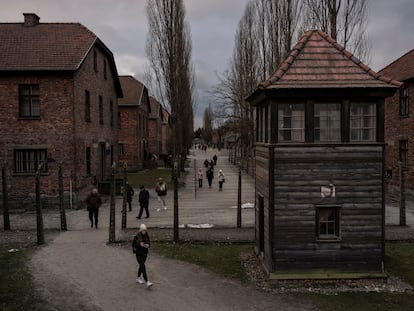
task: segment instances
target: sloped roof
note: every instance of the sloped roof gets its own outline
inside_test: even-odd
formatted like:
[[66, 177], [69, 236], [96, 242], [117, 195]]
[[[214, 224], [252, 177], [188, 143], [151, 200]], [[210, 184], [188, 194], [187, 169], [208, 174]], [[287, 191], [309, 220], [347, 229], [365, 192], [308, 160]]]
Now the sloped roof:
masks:
[[289, 55], [270, 78], [259, 85], [259, 89], [308, 89], [313, 88], [317, 89], [338, 88], [394, 88], [401, 83], [376, 73], [360, 61], [348, 51], [325, 33], [319, 30], [306, 31], [306, 33], [294, 47]]
[[160, 103], [152, 96], [150, 96], [150, 102], [151, 112], [149, 117], [152, 119], [162, 118], [161, 119], [161, 121], [163, 117], [162, 112], [162, 108]]
[[19, 70], [77, 70], [88, 52], [91, 48], [97, 39], [97, 36], [85, 27], [78, 23], [43, 23], [33, 26], [26, 26], [22, 23], [0, 23], [0, 70]]
[[132, 106], [136, 105], [136, 106], [140, 105], [143, 94], [144, 88], [145, 87], [142, 83], [131, 76], [119, 76], [124, 96], [120, 99], [118, 100], [118, 104], [121, 105], [132, 105]]
[[408, 52], [388, 65], [378, 72], [381, 74], [391, 77], [396, 80], [401, 81], [405, 81], [410, 79], [414, 79], [414, 48]]
[[[119, 82], [118, 75], [113, 54], [99, 38], [91, 31], [80, 23], [39, 23], [39, 17], [33, 13], [24, 13], [25, 17], [25, 23], [0, 23], [0, 71], [75, 71], [79, 69], [88, 54], [95, 45], [99, 46], [102, 50], [108, 56], [110, 68], [113, 75], [118, 97], [122, 97], [122, 90]], [[37, 19], [35, 23], [29, 24], [26, 21], [27, 16]]]

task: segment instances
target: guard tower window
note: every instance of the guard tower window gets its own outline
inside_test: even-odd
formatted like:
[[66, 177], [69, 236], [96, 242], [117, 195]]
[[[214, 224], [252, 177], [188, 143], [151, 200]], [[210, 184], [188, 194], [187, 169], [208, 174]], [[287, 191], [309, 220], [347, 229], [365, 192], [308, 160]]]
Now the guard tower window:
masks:
[[304, 104], [279, 104], [278, 109], [278, 138], [280, 142], [305, 142], [305, 108]]
[[314, 109], [314, 138], [315, 142], [339, 142], [341, 139], [341, 133], [340, 129], [341, 119], [341, 109], [340, 104], [315, 104]]
[[372, 103], [352, 103], [350, 111], [350, 140], [354, 142], [371, 141], [376, 141], [376, 105]]

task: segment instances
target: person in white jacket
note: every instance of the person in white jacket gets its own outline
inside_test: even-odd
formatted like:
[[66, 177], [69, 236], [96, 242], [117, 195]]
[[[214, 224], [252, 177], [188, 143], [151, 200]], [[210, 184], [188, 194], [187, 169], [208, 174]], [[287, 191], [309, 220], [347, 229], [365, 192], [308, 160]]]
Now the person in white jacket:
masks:
[[219, 191], [222, 191], [223, 185], [223, 184], [225, 181], [225, 177], [222, 171], [223, 170], [219, 170], [218, 175]]

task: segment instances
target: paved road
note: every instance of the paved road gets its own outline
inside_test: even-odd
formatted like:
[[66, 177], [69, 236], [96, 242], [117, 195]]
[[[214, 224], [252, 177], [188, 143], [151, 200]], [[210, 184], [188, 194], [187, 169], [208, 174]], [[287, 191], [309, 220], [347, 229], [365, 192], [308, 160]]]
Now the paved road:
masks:
[[[135, 283], [137, 264], [131, 251], [116, 245], [108, 246], [108, 202], [101, 209], [101, 220], [99, 229], [90, 228], [85, 211], [68, 211], [69, 231], [61, 233], [51, 242], [37, 251], [31, 259], [29, 266], [36, 285], [41, 290], [43, 297], [48, 301], [50, 310], [78, 311], [87, 310], [98, 311], [127, 310], [178, 310], [183, 311], [204, 310], [208, 311], [245, 310], [314, 310], [312, 306], [306, 302], [294, 301], [288, 296], [279, 296], [261, 292], [235, 281], [223, 278], [197, 266], [164, 258], [152, 252], [148, 258], [147, 267], [150, 279], [154, 284], [151, 290], [147, 290], [141, 285]], [[226, 175], [225, 190], [218, 193], [217, 185], [212, 189], [204, 188], [198, 189], [195, 199], [192, 180], [187, 181], [187, 189], [180, 192], [180, 219], [182, 224], [193, 224], [208, 223], [217, 226], [235, 226], [236, 216], [234, 206], [238, 172], [229, 166], [224, 155], [220, 155], [216, 171], [222, 168]], [[151, 235], [151, 227], [172, 226], [172, 208], [158, 213], [154, 211], [158, 202], [152, 199], [152, 216], [146, 221]], [[253, 226], [253, 209], [243, 209], [244, 226]], [[251, 184], [243, 193], [243, 202], [251, 202], [253, 193]], [[203, 153], [196, 151], [191, 158], [197, 162], [207, 156], [212, 156], [212, 152]], [[136, 226], [140, 223], [135, 219], [135, 213], [129, 213], [128, 223]], [[59, 219], [56, 214], [54, 217], [47, 216], [46, 226]], [[117, 214], [118, 229], [120, 224], [120, 213]], [[253, 182], [246, 177], [246, 183]]]

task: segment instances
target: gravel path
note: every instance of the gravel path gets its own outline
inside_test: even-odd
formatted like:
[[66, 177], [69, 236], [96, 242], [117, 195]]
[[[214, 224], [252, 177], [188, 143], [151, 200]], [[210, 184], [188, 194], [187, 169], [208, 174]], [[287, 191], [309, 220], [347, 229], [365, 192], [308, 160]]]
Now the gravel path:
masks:
[[109, 310], [178, 310], [182, 311], [205, 310], [314, 310], [314, 308], [308, 304], [292, 300], [286, 296], [273, 295], [250, 288], [238, 282], [223, 278], [195, 265], [168, 259], [151, 252], [147, 264], [150, 280], [154, 282], [153, 289], [147, 290], [143, 286], [135, 283], [137, 264], [134, 255], [124, 247], [106, 245], [108, 229], [91, 229], [65, 232], [59, 235], [51, 242], [37, 251], [32, 258], [29, 264], [36, 286], [41, 289], [41, 293], [45, 300], [49, 302], [49, 310]]

